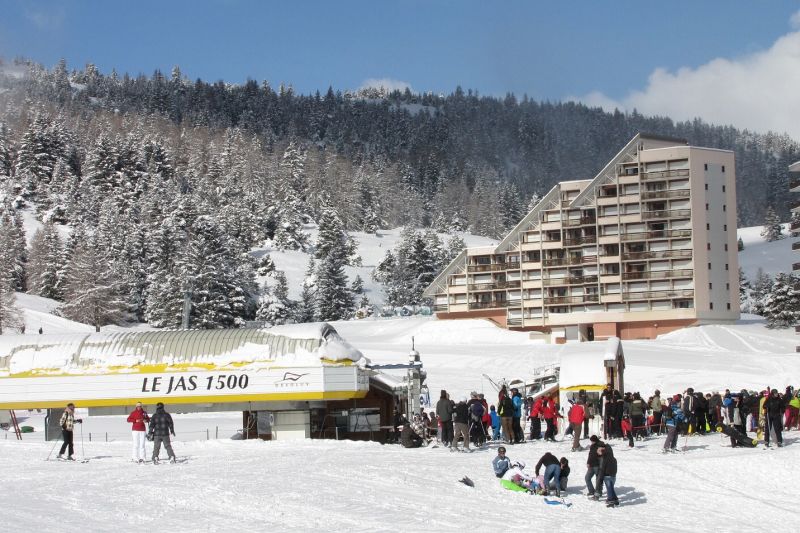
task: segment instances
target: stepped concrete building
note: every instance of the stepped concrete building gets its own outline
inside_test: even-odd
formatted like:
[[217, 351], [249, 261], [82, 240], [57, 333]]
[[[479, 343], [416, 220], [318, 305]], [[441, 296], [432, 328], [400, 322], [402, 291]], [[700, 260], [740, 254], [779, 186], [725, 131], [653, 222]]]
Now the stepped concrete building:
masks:
[[439, 318], [487, 318], [508, 329], [538, 332], [556, 342], [575, 340], [651, 338], [682, 327], [699, 324], [731, 322], [739, 318], [739, 296], [736, 221], [735, 161], [732, 151], [689, 146], [685, 140], [638, 134], [592, 179], [562, 182], [552, 188], [497, 246], [466, 249], [445, 268], [425, 291]]

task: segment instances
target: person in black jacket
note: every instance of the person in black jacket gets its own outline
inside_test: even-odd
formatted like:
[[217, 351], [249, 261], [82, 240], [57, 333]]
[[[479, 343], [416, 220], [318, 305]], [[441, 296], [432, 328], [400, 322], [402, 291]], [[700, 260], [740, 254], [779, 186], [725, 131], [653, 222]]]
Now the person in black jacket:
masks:
[[446, 390], [442, 389], [440, 394], [440, 398], [436, 405], [436, 413], [441, 423], [441, 431], [440, 440], [444, 446], [448, 446], [451, 444], [453, 435], [453, 422], [452, 418], [453, 412], [453, 403], [449, 398]]
[[[605, 443], [599, 439], [596, 435], [591, 435], [590, 440], [591, 444], [589, 448], [587, 463], [587, 471], [585, 475], [585, 482], [588, 492], [587, 497], [595, 497], [595, 487], [592, 479], [596, 476], [598, 476], [599, 460], [597, 453], [598, 447], [604, 447]], [[602, 485], [598, 486], [599, 493], [598, 498], [602, 495]]]
[[775, 432], [778, 447], [782, 447], [783, 443], [782, 435], [783, 421], [783, 416], [786, 406], [784, 401], [776, 389], [772, 389], [770, 394], [764, 402], [763, 408], [767, 425], [764, 432], [765, 446], [770, 447], [770, 436], [771, 430]]
[[150, 422], [149, 432], [154, 442], [154, 448], [152, 457], [153, 463], [157, 464], [159, 459], [160, 449], [162, 442], [164, 445], [171, 463], [176, 462], [176, 458], [171, 446], [170, 435], [175, 436], [174, 425], [171, 415], [165, 411], [164, 404], [160, 402], [157, 404], [156, 413], [151, 417]]
[[407, 421], [403, 426], [400, 437], [401, 445], [406, 448], [416, 448], [421, 447], [423, 442], [423, 438], [417, 434]]
[[462, 397], [458, 404], [456, 404], [454, 412], [454, 434], [451, 446], [451, 451], [457, 450], [459, 437], [463, 437], [464, 444], [463, 451], [470, 451], [470, 443], [468, 426], [469, 422], [469, 411], [466, 397]]
[[617, 462], [610, 447], [606, 445], [597, 448], [597, 454], [599, 461], [597, 483], [594, 499], [599, 499], [598, 493], [600, 493], [602, 485], [605, 486], [607, 495], [606, 504], [610, 507], [619, 505], [619, 501], [614, 489], [617, 471]]
[[554, 455], [547, 451], [540, 459], [535, 468], [535, 473], [537, 477], [542, 466], [545, 466], [544, 481], [545, 492], [550, 483], [551, 479], [554, 483], [556, 496], [560, 498], [561, 482], [560, 478], [561, 474], [560, 461]]

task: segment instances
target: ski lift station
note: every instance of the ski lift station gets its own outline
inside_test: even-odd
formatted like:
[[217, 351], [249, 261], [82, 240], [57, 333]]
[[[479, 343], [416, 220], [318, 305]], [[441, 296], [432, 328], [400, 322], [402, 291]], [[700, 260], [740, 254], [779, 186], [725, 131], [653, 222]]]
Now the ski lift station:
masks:
[[424, 374], [418, 357], [407, 366], [409, 370], [406, 380], [377, 371], [363, 355], [341, 338], [333, 327], [326, 323], [277, 326], [269, 329], [158, 331], [0, 337], [0, 410], [48, 408], [47, 439], [59, 437], [58, 420], [65, 405], [70, 402], [89, 411], [89, 415], [126, 415], [139, 400], [152, 412], [157, 402], [163, 402], [171, 412], [242, 411], [244, 438], [280, 439], [311, 438], [341, 438], [381, 441], [386, 437], [380, 428], [390, 425], [394, 409], [407, 412], [410, 397], [416, 400]]

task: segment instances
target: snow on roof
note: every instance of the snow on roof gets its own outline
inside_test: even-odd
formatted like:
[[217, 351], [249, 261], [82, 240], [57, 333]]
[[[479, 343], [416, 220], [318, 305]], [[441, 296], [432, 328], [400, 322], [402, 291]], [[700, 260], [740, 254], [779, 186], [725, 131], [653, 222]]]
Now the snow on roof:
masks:
[[617, 337], [610, 337], [607, 341], [605, 347], [604, 360], [609, 361], [616, 360], [617, 356], [622, 354], [621, 340]]
[[561, 351], [560, 358], [559, 387], [564, 388], [583, 386], [606, 386], [606, 373], [604, 363], [606, 351], [606, 345], [597, 343], [581, 343], [580, 350], [572, 351]]
[[0, 337], [0, 375], [71, 373], [101, 373], [134, 370], [143, 365], [158, 365], [207, 368], [257, 366], [271, 365], [278, 363], [283, 365], [314, 366], [352, 362], [363, 366], [367, 362], [361, 353], [340, 337], [334, 328], [325, 322], [263, 329], [207, 330], [127, 332], [53, 335], [20, 335]]

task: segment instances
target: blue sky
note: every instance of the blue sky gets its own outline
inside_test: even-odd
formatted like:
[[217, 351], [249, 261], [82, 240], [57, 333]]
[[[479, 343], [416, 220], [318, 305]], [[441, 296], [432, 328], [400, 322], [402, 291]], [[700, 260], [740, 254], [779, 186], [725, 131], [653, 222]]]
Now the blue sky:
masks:
[[559, 100], [569, 97], [608, 107], [645, 106], [635, 94], [648, 93], [654, 72], [678, 77], [687, 71], [701, 73], [716, 60], [739, 62], [769, 51], [779, 39], [800, 30], [800, 2], [783, 0], [765, 2], [676, 0], [667, 2], [573, 0], [560, 2], [441, 0], [413, 1], [247, 1], [243, 0], [183, 1], [46, 1], [0, 0], [0, 56], [24, 55], [51, 67], [63, 56], [72, 68], [93, 61], [101, 70], [150, 74], [156, 67], [168, 73], [175, 63], [191, 78], [240, 82], [248, 78], [291, 84], [300, 92], [358, 88], [371, 79], [390, 80], [418, 91], [450, 92], [458, 85], [492, 95], [514, 92], [540, 99]]

